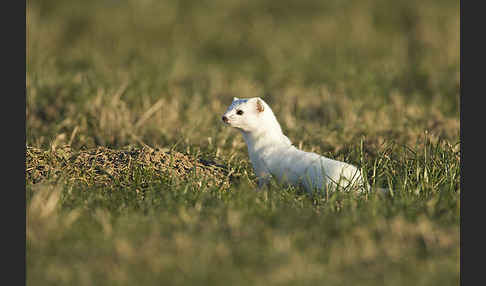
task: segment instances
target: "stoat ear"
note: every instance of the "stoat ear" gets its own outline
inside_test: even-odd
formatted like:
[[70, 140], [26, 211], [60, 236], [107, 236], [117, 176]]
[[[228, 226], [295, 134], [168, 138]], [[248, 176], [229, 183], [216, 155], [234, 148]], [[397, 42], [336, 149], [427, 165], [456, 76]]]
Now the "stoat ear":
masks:
[[263, 102], [259, 99], [257, 97], [256, 104], [256, 108], [258, 112], [263, 112], [264, 110], [264, 106]]

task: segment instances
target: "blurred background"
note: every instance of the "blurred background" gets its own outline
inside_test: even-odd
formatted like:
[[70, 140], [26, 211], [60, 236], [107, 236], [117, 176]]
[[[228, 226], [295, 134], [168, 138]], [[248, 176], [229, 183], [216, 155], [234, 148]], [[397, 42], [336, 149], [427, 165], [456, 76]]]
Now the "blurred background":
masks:
[[[27, 211], [26, 244], [27, 283], [38, 285], [317, 285], [457, 285], [460, 277], [460, 179], [459, 120], [460, 67], [459, 0], [286, 0], [274, 1], [252, 0], [158, 0], [27, 0], [26, 135], [26, 207]], [[223, 125], [220, 118], [234, 97], [261, 97], [271, 106], [284, 131], [297, 147], [360, 166], [375, 185], [400, 190], [391, 197], [365, 193], [359, 195], [337, 192], [324, 199], [308, 198], [291, 189], [272, 188], [267, 192], [254, 192], [254, 175], [241, 134]], [[139, 147], [147, 145], [184, 152], [188, 159], [225, 165], [235, 179], [228, 187], [204, 186], [205, 178], [186, 165], [178, 164], [190, 175], [179, 184], [176, 168], [159, 168], [163, 157], [147, 156], [152, 149]], [[126, 146], [144, 152], [126, 152]], [[221, 175], [208, 167], [207, 174]]]
[[413, 145], [418, 135], [429, 129], [432, 138], [443, 137], [455, 143], [459, 137], [459, 1], [410, 1], [364, 0], [334, 1], [294, 0], [272, 1], [251, 0], [173, 1], [132, 0], [41, 1], [27, 0], [27, 145], [44, 147], [54, 144], [69, 144], [77, 148], [104, 145], [112, 147], [143, 143], [154, 147], [176, 144], [218, 145], [222, 148], [244, 148], [242, 140], [232, 141], [236, 134], [220, 125], [220, 117], [234, 96], [243, 97], [261, 96], [270, 104], [289, 137], [301, 139], [318, 149], [337, 150], [340, 144], [355, 144], [362, 134], [380, 141], [382, 137]]

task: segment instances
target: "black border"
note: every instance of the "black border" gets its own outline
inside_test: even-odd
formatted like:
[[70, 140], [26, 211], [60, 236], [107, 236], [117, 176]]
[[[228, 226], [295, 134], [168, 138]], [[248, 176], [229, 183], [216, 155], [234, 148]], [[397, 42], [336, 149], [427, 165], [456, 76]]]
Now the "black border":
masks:
[[[485, 238], [483, 234], [485, 213], [484, 200], [482, 196], [486, 191], [484, 180], [486, 178], [483, 158], [484, 154], [481, 149], [485, 144], [481, 137], [486, 130], [485, 125], [486, 121], [485, 117], [484, 106], [480, 101], [486, 92], [485, 83], [485, 74], [486, 62], [484, 58], [486, 47], [484, 40], [484, 11], [476, 2], [466, 1], [460, 1], [460, 149], [461, 184], [460, 201], [460, 277], [461, 285], [472, 285], [481, 284], [484, 279], [483, 258]], [[466, 84], [463, 83], [466, 77]]]
[[5, 150], [4, 158], [9, 158], [4, 166], [3, 177], [7, 183], [3, 185], [3, 195], [2, 199], [4, 207], [1, 208], [1, 214], [4, 222], [2, 234], [3, 252], [8, 255], [3, 256], [4, 263], [2, 269], [4, 283], [15, 285], [26, 285], [26, 192], [25, 175], [26, 137], [26, 31], [26, 8], [27, 0], [5, 2], [2, 8], [1, 26], [3, 30], [2, 45], [3, 64], [2, 83], [2, 101], [4, 109], [2, 115], [4, 130], [2, 138], [3, 150]]
[[2, 205], [0, 215], [3, 221], [2, 232], [2, 257], [4, 262], [2, 268], [2, 278], [3, 284], [26, 285], [26, 201], [25, 166], [26, 144], [26, 4], [25, 0], [3, 2], [1, 22], [2, 36], [1, 46], [2, 52], [2, 95], [1, 100], [3, 108], [1, 115], [1, 121], [3, 125], [3, 130], [1, 140], [3, 148], [3, 167], [2, 177], [5, 181], [2, 187]]

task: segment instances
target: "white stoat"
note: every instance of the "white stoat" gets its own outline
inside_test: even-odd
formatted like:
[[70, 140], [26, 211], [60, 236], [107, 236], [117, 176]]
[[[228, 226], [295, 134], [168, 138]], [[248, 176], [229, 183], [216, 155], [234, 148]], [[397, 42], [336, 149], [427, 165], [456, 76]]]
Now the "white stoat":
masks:
[[224, 123], [241, 131], [248, 148], [248, 154], [258, 181], [259, 189], [268, 183], [270, 176], [274, 176], [282, 184], [290, 184], [296, 186], [302, 186], [309, 192], [316, 190], [336, 190], [337, 188], [363, 190], [368, 188], [368, 184], [364, 183], [360, 171], [355, 167], [349, 164], [324, 157], [315, 153], [302, 151], [293, 146], [288, 137], [284, 135], [278, 122], [270, 107], [262, 99], [257, 97], [244, 99], [235, 98], [222, 117]]

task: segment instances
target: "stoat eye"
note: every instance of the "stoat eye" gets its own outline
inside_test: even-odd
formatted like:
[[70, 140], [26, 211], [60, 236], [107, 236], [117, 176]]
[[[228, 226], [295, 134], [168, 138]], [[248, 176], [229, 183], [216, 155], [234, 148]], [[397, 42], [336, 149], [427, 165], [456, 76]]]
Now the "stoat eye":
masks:
[[241, 110], [237, 110], [236, 114], [239, 115], [243, 115], [244, 112]]

